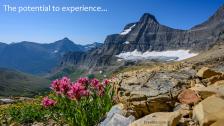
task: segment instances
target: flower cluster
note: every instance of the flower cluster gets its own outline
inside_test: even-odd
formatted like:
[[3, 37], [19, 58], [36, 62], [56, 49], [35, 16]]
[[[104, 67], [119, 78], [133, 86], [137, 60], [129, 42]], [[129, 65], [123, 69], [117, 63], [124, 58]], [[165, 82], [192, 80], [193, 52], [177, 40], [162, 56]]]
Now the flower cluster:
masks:
[[104, 88], [103, 85], [99, 82], [100, 81], [96, 79], [92, 79], [90, 85], [91, 83], [92, 88], [98, 91], [98, 95], [102, 96], [104, 92]]
[[69, 91], [71, 86], [71, 82], [69, 78], [67, 77], [62, 77], [64, 78], [54, 80], [51, 84], [51, 87], [50, 88], [58, 94], [65, 94]]
[[46, 108], [52, 106], [54, 106], [56, 103], [57, 102], [53, 100], [48, 98], [49, 97], [44, 97], [42, 101], [42, 105]]
[[[66, 97], [71, 100], [79, 100], [83, 97], [88, 97], [94, 94], [96, 94], [99, 96], [103, 96], [105, 92], [105, 88], [109, 85], [110, 81], [108, 80], [104, 80], [101, 84], [100, 81], [94, 78], [95, 79], [81, 78], [79, 79], [75, 82], [71, 82], [71, 80], [67, 77], [62, 77], [64, 78], [54, 80], [51, 84], [50, 88], [58, 95], [61, 96]], [[42, 102], [43, 106], [45, 106], [46, 107], [55, 105], [56, 102], [52, 100], [47, 97], [45, 97]]]
[[78, 83], [78, 82], [74, 84], [69, 88], [71, 89], [67, 92], [67, 96], [71, 99], [75, 99], [79, 100], [81, 97], [85, 96], [89, 96], [90, 93], [89, 90], [85, 87], [86, 86], [81, 83]]

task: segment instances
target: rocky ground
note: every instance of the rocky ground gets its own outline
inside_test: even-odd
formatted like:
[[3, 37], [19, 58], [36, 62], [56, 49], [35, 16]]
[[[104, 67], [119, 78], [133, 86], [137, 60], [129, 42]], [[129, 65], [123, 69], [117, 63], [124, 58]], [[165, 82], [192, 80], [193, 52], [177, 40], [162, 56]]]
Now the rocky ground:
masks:
[[101, 126], [113, 126], [117, 125], [124, 126], [177, 126], [175, 125], [184, 126], [220, 126], [224, 125], [224, 85], [224, 69], [223, 65], [224, 57], [224, 46], [222, 45], [217, 45], [210, 50], [202, 53], [195, 57], [184, 61], [165, 64], [158, 64], [154, 66], [140, 68], [139, 66], [138, 69], [124, 71], [116, 75], [115, 87], [118, 105], [114, 106]]

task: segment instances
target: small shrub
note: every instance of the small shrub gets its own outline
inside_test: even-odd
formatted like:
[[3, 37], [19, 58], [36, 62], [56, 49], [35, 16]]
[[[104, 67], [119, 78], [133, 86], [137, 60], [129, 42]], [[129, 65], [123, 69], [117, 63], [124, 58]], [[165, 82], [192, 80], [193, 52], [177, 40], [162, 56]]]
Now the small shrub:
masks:
[[90, 74], [86, 76], [90, 79], [94, 79], [95, 77], [95, 75], [94, 74]]
[[45, 116], [47, 115], [47, 111], [43, 109], [43, 107], [39, 104], [35, 103], [34, 105], [33, 103], [31, 104], [27, 103], [29, 104], [19, 103], [21, 104], [17, 104], [12, 106], [7, 109], [7, 111], [10, 116], [10, 118], [11, 118], [15, 121], [19, 123], [33, 123], [35, 121], [42, 121], [46, 119]]

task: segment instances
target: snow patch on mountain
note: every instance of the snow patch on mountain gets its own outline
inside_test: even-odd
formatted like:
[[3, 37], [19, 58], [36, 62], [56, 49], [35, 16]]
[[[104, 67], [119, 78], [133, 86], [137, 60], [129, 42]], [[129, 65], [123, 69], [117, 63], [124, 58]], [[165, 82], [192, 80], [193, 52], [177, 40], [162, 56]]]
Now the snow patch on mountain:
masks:
[[131, 44], [129, 43], [131, 42], [128, 41], [124, 42], [124, 44]]
[[132, 52], [125, 52], [121, 53], [118, 55], [116, 55], [116, 57], [126, 60], [142, 60], [146, 59], [151, 60], [149, 59], [163, 60], [167, 61], [174, 60], [179, 61], [195, 56], [199, 54], [195, 53], [191, 53], [190, 50], [180, 50], [164, 51], [158, 52], [154, 51], [150, 52], [148, 51], [144, 52], [140, 52], [140, 51], [135, 50]]
[[54, 50], [53, 53], [58, 53], [58, 50]]
[[133, 25], [127, 29], [125, 29], [122, 33], [121, 31], [120, 35], [126, 35], [134, 28], [136, 24]]

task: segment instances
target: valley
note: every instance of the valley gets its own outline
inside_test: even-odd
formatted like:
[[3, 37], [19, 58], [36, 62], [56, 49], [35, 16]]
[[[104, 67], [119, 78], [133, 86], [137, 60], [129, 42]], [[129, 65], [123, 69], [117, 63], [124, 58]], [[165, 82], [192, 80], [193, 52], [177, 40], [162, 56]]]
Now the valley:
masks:
[[40, 77], [28, 74], [23, 73], [18, 71], [2, 68], [0, 68], [0, 96], [8, 97], [9, 96], [15, 96], [13, 97], [19, 96], [23, 96], [32, 97], [36, 95], [39, 95], [45, 92], [49, 91], [48, 85], [49, 87], [50, 80], [45, 79]]

